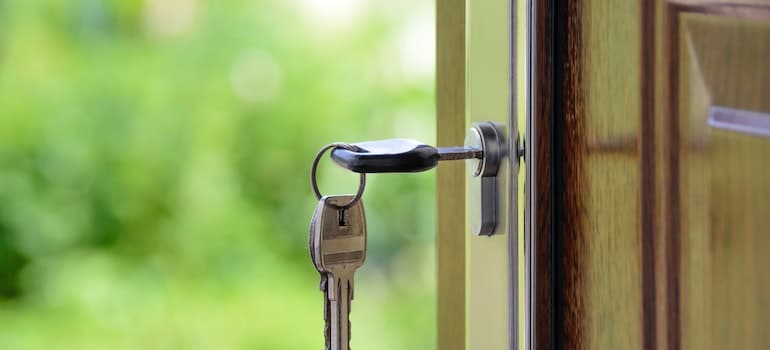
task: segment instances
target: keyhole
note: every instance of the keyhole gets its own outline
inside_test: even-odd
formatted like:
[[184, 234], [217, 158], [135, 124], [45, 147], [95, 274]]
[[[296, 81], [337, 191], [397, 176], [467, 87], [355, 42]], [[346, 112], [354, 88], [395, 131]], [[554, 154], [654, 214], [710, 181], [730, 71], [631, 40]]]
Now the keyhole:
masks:
[[342, 209], [338, 210], [338, 225], [342, 227], [347, 226], [347, 223], [345, 213], [345, 209]]

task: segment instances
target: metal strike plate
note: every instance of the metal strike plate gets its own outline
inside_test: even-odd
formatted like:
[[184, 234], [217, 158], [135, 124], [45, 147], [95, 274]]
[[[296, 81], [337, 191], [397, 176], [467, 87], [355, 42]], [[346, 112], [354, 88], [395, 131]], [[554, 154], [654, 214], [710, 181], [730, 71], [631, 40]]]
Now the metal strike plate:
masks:
[[465, 148], [472, 149], [481, 149], [483, 154], [482, 159], [466, 159], [467, 168], [471, 176], [468, 182], [468, 201], [467, 206], [469, 223], [472, 234], [490, 236], [494, 234], [498, 226], [500, 211], [500, 194], [498, 174], [502, 163], [508, 155], [508, 146], [504, 126], [493, 122], [482, 122], [474, 124], [468, 131], [465, 142]]

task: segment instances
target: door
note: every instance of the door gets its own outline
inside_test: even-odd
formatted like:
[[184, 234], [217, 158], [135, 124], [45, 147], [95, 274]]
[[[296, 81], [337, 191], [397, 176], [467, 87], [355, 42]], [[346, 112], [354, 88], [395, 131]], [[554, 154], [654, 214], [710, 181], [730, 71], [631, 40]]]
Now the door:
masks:
[[530, 345], [535, 348], [666, 349], [757, 349], [770, 347], [770, 275], [766, 271], [770, 264], [770, 228], [767, 224], [770, 208], [770, 1], [622, 1], [600, 0], [580, 2], [555, 0], [532, 2], [532, 108], [528, 128], [528, 256]]
[[[440, 349], [572, 348], [685, 348], [766, 348], [770, 343], [770, 276], [764, 271], [770, 264], [770, 228], [764, 223], [770, 215], [770, 31], [770, 1], [730, 1], [662, 0], [650, 1], [437, 1], [437, 85], [438, 141], [445, 146], [460, 143], [470, 120], [495, 120], [506, 124], [510, 137], [517, 135], [516, 120], [526, 114], [526, 179], [516, 179], [517, 166], [510, 162], [503, 190], [508, 192], [502, 233], [488, 238], [467, 236], [465, 209], [475, 205], [459, 188], [466, 186], [467, 176], [459, 163], [438, 168], [438, 227], [439, 345]], [[526, 187], [523, 213], [517, 206], [517, 187]], [[523, 220], [526, 229], [516, 230]]]

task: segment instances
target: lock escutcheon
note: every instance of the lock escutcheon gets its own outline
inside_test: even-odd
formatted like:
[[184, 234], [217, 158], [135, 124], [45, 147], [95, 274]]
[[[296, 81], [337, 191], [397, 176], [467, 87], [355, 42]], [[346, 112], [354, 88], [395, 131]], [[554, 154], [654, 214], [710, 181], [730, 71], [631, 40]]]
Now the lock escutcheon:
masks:
[[503, 126], [492, 122], [480, 122], [473, 125], [468, 131], [465, 142], [466, 148], [481, 148], [483, 156], [479, 159], [470, 159], [466, 161], [471, 177], [467, 182], [468, 214], [469, 225], [473, 234], [477, 235], [490, 236], [494, 234], [498, 226], [501, 196], [498, 176], [502, 162], [507, 155], [507, 145], [505, 132]]

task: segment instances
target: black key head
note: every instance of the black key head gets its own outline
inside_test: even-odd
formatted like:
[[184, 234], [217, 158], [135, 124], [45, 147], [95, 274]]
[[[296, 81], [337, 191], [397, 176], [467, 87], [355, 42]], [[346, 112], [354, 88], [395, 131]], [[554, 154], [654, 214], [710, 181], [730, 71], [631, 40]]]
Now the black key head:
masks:
[[437, 148], [413, 140], [403, 139], [390, 139], [386, 140], [373, 141], [351, 144], [357, 148], [357, 152], [339, 148], [332, 150], [331, 157], [340, 166], [357, 173], [397, 173], [426, 171], [435, 167], [439, 160], [439, 153]]

